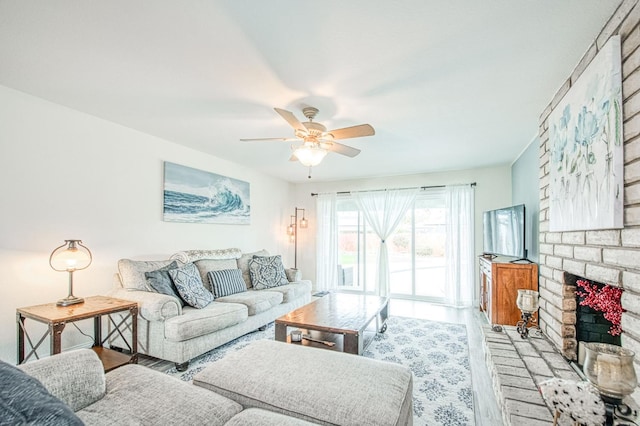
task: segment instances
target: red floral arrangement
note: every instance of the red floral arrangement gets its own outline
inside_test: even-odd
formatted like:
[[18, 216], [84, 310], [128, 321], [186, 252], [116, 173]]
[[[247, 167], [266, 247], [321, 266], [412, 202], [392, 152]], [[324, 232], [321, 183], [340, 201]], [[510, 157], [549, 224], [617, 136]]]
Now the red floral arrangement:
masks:
[[606, 285], [601, 288], [585, 280], [577, 280], [577, 285], [585, 291], [575, 291], [579, 296], [584, 298], [580, 303], [581, 306], [588, 306], [597, 311], [604, 312], [604, 318], [613, 323], [608, 333], [614, 336], [620, 335], [622, 331], [621, 324], [621, 318], [623, 310], [621, 304], [622, 289]]

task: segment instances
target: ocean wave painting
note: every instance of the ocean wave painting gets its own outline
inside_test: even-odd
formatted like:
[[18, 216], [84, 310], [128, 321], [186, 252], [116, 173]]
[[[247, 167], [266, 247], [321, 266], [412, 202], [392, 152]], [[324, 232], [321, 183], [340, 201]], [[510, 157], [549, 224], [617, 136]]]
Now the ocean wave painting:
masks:
[[163, 217], [165, 221], [174, 222], [236, 224], [250, 224], [250, 183], [169, 162], [164, 162], [164, 202]]

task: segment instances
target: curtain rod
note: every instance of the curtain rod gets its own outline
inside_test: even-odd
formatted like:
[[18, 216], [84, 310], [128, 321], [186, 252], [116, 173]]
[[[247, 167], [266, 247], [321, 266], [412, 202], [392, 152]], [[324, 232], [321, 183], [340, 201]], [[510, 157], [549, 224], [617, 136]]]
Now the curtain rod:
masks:
[[[388, 189], [377, 189], [373, 190], [353, 191], [342, 191], [336, 192], [337, 195], [344, 194], [351, 194], [351, 192], [361, 192], [380, 191], [393, 190], [412, 189], [410, 188], [390, 188]], [[447, 186], [445, 185], [434, 185], [430, 186], [421, 186], [420, 189], [421, 190], [436, 188], [443, 188]], [[477, 185], [476, 182], [473, 182], [468, 184], [469, 186], [473, 186], [473, 187]], [[319, 193], [311, 193], [311, 197], [319, 195]]]

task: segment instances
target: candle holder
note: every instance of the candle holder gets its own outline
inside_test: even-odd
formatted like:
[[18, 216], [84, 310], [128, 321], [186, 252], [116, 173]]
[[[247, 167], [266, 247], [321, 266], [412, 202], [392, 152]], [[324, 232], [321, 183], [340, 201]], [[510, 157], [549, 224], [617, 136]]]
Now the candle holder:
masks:
[[624, 403], [623, 399], [634, 391], [637, 384], [637, 378], [633, 363], [635, 352], [612, 344], [590, 342], [585, 344], [586, 354], [583, 371], [587, 379], [598, 390], [606, 408], [606, 426], [613, 425], [614, 418], [624, 418], [637, 424], [630, 419], [636, 417], [637, 413]]
[[524, 339], [528, 337], [530, 327], [537, 327], [537, 320], [532, 315], [538, 310], [539, 304], [539, 294], [537, 291], [525, 289], [519, 289], [516, 303], [521, 312], [521, 320], [516, 324], [516, 328], [522, 339]]

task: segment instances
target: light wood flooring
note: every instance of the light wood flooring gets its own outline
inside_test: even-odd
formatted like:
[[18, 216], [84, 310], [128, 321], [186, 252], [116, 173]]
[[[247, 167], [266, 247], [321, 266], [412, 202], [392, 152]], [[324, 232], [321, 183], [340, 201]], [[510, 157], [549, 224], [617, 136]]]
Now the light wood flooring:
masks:
[[[485, 363], [480, 326], [487, 323], [486, 317], [475, 308], [458, 309], [432, 304], [425, 302], [400, 299], [391, 299], [389, 315], [417, 318], [443, 322], [465, 324], [467, 328], [475, 408], [476, 426], [503, 426], [501, 413], [496, 400], [488, 370]], [[139, 363], [157, 370], [166, 371], [173, 367], [173, 363], [141, 355]]]

